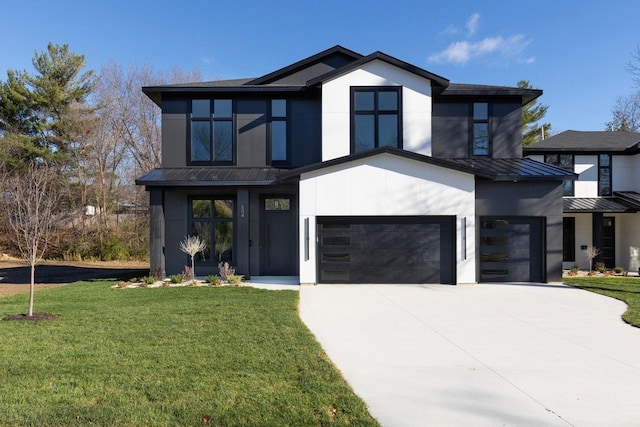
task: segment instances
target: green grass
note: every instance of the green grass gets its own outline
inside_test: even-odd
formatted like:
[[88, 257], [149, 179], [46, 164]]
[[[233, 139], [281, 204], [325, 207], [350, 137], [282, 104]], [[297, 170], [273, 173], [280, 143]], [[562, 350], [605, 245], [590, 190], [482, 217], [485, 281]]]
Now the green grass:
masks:
[[608, 296], [621, 300], [627, 303], [629, 309], [621, 316], [625, 321], [633, 326], [640, 327], [640, 278], [606, 277], [568, 277], [563, 279], [563, 283]]
[[[298, 293], [294, 291], [268, 291], [249, 288], [215, 288], [195, 287], [140, 289], [112, 289], [112, 281], [78, 282], [56, 289], [38, 291], [35, 301], [35, 311], [59, 314], [58, 320], [38, 322], [0, 321], [0, 425], [113, 425], [124, 426], [203, 425], [206, 416], [209, 425], [228, 426], [278, 426], [377, 425], [364, 404], [353, 392], [328, 360], [319, 345], [300, 320], [297, 311]], [[0, 317], [27, 311], [27, 294], [0, 299]]]

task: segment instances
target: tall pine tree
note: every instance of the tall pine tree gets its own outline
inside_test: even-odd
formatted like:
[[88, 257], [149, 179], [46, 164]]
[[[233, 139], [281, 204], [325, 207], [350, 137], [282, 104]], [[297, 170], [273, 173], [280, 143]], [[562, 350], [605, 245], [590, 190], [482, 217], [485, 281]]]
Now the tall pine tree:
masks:
[[[549, 107], [548, 105], [538, 104], [537, 99], [522, 107], [522, 142], [523, 146], [528, 146], [541, 139], [546, 138], [550, 135], [551, 125], [548, 123], [539, 123], [544, 117]], [[530, 83], [529, 81], [522, 80], [517, 83], [517, 87], [523, 89], [535, 89]]]

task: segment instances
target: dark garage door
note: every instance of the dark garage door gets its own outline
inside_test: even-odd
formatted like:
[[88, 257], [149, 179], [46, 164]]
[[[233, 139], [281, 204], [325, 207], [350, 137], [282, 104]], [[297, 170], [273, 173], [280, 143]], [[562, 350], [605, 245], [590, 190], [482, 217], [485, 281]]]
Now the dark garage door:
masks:
[[542, 218], [524, 217], [506, 217], [502, 218], [488, 217], [482, 217], [480, 221], [480, 281], [517, 281], [536, 282], [543, 281], [543, 253], [542, 249], [543, 235]]
[[319, 217], [317, 221], [318, 225], [318, 270], [320, 283], [454, 283], [455, 253], [455, 217]]

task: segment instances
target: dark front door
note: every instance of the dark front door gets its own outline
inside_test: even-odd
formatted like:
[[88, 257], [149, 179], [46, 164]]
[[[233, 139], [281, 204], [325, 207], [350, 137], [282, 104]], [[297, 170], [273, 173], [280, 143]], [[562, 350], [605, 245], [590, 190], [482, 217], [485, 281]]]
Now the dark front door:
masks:
[[603, 217], [603, 226], [602, 261], [606, 265], [604, 266], [611, 269], [615, 268], [615, 217]]
[[271, 196], [261, 198], [261, 235], [260, 244], [261, 262], [260, 275], [297, 275], [296, 240], [297, 235], [296, 208], [294, 197], [289, 196]]
[[495, 281], [499, 282], [512, 281], [537, 282], [544, 280], [543, 271], [543, 222], [541, 218], [521, 217], [507, 217], [497, 218], [485, 217], [480, 219], [480, 281]]
[[454, 217], [322, 217], [318, 218], [318, 264], [319, 282], [324, 283], [444, 283], [449, 284], [455, 282], [455, 226]]

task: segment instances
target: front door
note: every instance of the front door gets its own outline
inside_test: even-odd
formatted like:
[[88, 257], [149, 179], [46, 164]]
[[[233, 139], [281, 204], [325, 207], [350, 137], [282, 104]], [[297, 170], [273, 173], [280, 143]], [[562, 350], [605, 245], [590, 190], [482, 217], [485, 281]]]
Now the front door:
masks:
[[611, 269], [615, 268], [615, 217], [603, 217], [603, 226], [602, 261], [605, 265], [605, 267]]
[[260, 275], [297, 275], [297, 254], [296, 250], [297, 234], [297, 216], [295, 200], [291, 195], [284, 196], [268, 196], [261, 199], [261, 235], [260, 244], [261, 262]]

